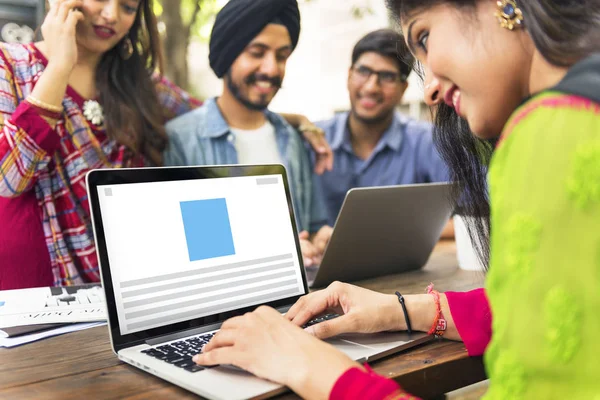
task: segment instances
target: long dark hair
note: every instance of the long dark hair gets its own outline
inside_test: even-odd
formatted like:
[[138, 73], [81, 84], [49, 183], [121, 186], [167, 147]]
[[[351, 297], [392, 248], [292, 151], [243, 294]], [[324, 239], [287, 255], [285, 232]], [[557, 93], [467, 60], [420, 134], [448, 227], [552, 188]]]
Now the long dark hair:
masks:
[[[154, 72], [163, 70], [161, 50], [156, 18], [152, 10], [152, 0], [142, 0], [133, 25], [128, 35], [116, 46], [104, 55], [96, 70], [96, 84], [100, 101], [104, 110], [106, 132], [110, 137], [131, 150], [134, 155], [141, 156], [154, 165], [162, 165], [162, 154], [167, 144], [163, 115], [152, 78]], [[125, 59], [121, 56], [123, 43], [128, 37], [135, 49], [129, 59]]]
[[[469, 219], [467, 227], [479, 258], [487, 268], [489, 260], [490, 210], [486, 175], [488, 166], [495, 147], [495, 141], [485, 141], [473, 136], [466, 121], [459, 117], [452, 107], [442, 104], [436, 107], [434, 122], [434, 141], [443, 158], [450, 167], [452, 180], [458, 182], [454, 195], [457, 213], [477, 218]], [[537, 49], [548, 62], [557, 66], [567, 67], [600, 50], [600, 6], [597, 0], [522, 0], [517, 2], [523, 13], [526, 29]], [[406, 19], [416, 12], [444, 3], [450, 3], [455, 6], [466, 10], [475, 8], [477, 0], [386, 0], [388, 8], [397, 21]]]

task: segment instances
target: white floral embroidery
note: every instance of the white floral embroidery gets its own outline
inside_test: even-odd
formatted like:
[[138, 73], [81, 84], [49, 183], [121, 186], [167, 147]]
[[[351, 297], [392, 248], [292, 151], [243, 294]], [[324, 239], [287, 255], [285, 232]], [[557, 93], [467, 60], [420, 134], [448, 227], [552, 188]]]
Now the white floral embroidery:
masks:
[[93, 124], [98, 126], [102, 125], [104, 121], [103, 110], [101, 105], [97, 101], [93, 100], [87, 100], [83, 106], [83, 111], [85, 118]]

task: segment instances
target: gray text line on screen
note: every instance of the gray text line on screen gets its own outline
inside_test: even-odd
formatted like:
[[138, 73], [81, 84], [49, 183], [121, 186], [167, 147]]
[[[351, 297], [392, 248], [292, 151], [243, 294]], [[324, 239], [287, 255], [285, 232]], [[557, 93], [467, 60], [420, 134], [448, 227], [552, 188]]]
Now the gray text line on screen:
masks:
[[291, 289], [288, 288], [266, 294], [235, 301], [220, 304], [216, 306], [199, 310], [194, 310], [144, 321], [127, 324], [128, 330], [144, 329], [155, 326], [163, 326], [167, 324], [194, 318], [199, 316], [201, 312], [204, 315], [209, 315], [229, 309], [235, 309], [244, 307], [250, 304], [257, 304], [262, 303], [276, 299], [291, 297], [299, 294], [299, 290], [297, 288]]
[[167, 280], [182, 278], [189, 278], [194, 276], [213, 272], [224, 271], [230, 269], [264, 263], [270, 262], [290, 260], [294, 258], [292, 253], [281, 255], [244, 261], [233, 263], [225, 264], [208, 268], [198, 269], [157, 276], [148, 278], [144, 278], [121, 282], [119, 286], [123, 289], [136, 286], [166, 281]]

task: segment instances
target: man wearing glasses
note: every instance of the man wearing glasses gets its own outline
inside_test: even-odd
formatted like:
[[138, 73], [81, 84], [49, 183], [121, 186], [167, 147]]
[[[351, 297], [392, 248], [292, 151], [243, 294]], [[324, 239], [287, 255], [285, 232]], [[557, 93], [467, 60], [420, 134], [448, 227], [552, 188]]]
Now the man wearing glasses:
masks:
[[334, 169], [318, 177], [327, 205], [329, 217], [329, 225], [333, 225], [342, 205], [346, 193], [350, 188], [436, 182], [449, 180], [449, 171], [432, 143], [432, 128], [431, 124], [410, 119], [396, 110], [408, 85], [407, 80], [414, 61], [401, 35], [388, 28], [369, 33], [355, 45], [347, 83], [352, 111], [338, 114], [332, 119], [317, 123], [324, 131], [334, 153]]

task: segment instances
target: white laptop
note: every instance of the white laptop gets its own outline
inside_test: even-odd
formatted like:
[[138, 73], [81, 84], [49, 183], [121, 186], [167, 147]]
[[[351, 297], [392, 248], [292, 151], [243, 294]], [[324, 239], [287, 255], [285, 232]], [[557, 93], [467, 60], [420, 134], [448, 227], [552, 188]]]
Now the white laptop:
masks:
[[[191, 359], [228, 318], [245, 313], [264, 303], [284, 313], [303, 295], [308, 293], [286, 172], [281, 165], [92, 170], [87, 180], [93, 226], [106, 302], [110, 337], [113, 350], [122, 361], [209, 399], [232, 399], [263, 398], [283, 392], [285, 388], [229, 366], [205, 368], [194, 365]], [[330, 340], [331, 344], [358, 361], [372, 360], [426, 342], [430, 338], [423, 334], [388, 333], [375, 335], [348, 335]]]

